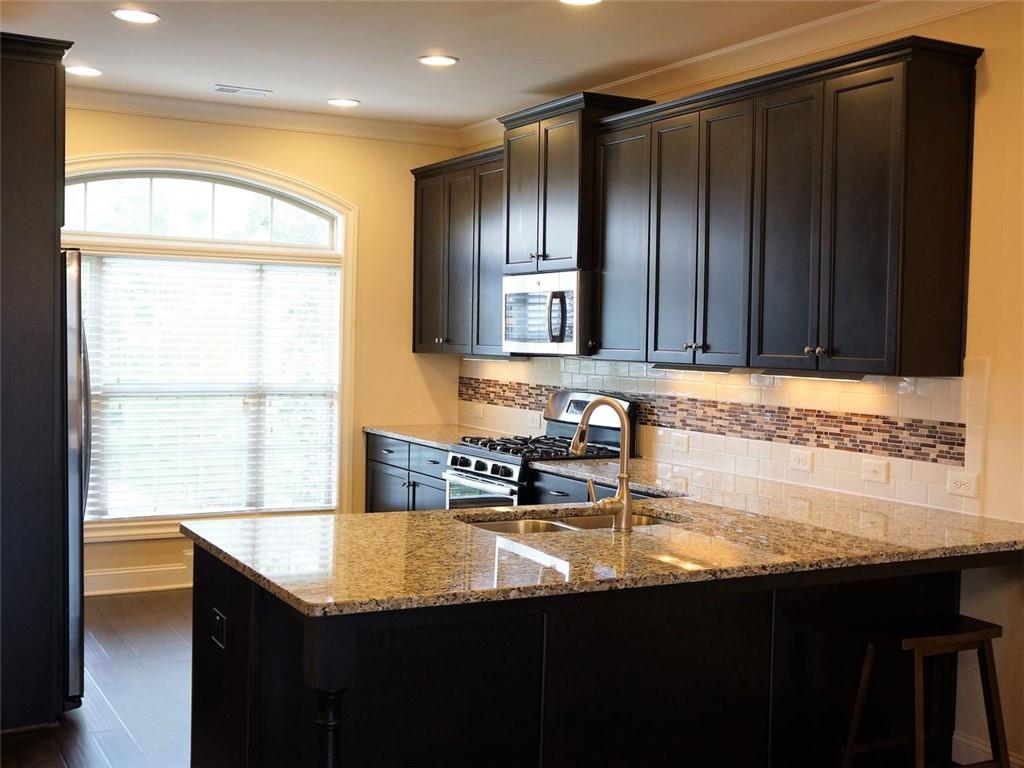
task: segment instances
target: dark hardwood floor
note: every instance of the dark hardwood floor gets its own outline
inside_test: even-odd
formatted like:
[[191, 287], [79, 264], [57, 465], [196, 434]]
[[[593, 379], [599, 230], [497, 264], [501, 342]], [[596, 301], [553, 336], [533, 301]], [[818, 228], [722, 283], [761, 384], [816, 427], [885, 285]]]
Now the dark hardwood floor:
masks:
[[191, 621], [191, 590], [92, 597], [85, 599], [85, 693], [82, 708], [66, 713], [57, 727], [4, 735], [0, 741], [0, 764], [5, 768], [183, 768], [189, 764]]

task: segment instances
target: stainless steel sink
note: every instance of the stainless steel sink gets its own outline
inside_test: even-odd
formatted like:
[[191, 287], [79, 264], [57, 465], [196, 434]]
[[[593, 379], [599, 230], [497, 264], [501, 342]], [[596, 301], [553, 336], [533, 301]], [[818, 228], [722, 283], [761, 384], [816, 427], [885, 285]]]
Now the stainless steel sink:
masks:
[[[614, 515], [584, 515], [559, 518], [559, 522], [576, 529], [611, 529], [614, 521]], [[632, 527], [639, 527], [660, 524], [670, 522], [655, 517], [638, 514], [632, 514]]]
[[[476, 527], [496, 533], [520, 534], [535, 533], [549, 533], [571, 531], [612, 529], [614, 519], [613, 515], [577, 515], [553, 519], [533, 519], [505, 520], [470, 523]], [[643, 515], [632, 515], [632, 524], [636, 527], [653, 525], [669, 522], [655, 517]]]
[[506, 520], [471, 523], [476, 527], [497, 533], [521, 534], [534, 533], [546, 533], [570, 531], [575, 529], [551, 520], [529, 519], [522, 519], [518, 520]]

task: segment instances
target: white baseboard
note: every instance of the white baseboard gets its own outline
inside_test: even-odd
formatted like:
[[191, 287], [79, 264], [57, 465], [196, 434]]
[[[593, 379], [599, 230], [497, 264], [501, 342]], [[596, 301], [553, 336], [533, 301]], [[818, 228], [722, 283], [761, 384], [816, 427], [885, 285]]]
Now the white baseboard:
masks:
[[192, 576], [190, 563], [170, 563], [166, 564], [115, 568], [103, 568], [86, 570], [84, 574], [84, 591], [86, 596], [170, 590], [175, 589], [192, 588]]
[[[952, 754], [953, 760], [962, 765], [978, 762], [991, 760], [991, 753], [988, 741], [979, 739], [956, 730], [953, 737]], [[1010, 752], [1010, 765], [1014, 768], [1024, 768], [1024, 755], [1014, 752]]]

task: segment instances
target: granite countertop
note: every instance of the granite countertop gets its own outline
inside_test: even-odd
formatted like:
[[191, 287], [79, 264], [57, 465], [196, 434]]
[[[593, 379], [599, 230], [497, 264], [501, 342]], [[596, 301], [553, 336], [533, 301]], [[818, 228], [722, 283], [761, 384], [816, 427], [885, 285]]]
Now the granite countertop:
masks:
[[489, 434], [505, 434], [492, 430], [485, 430], [480, 427], [476, 427], [454, 424], [435, 424], [433, 425], [408, 425], [363, 427], [364, 432], [435, 447], [446, 450], [460, 444], [463, 436], [479, 435], [485, 432]]
[[[651, 459], [639, 458], [631, 458], [629, 462], [630, 489], [637, 492], [666, 497], [687, 495], [689, 481], [685, 478], [671, 473], [671, 465]], [[603, 459], [583, 459], [579, 460], [533, 461], [529, 466], [539, 471], [581, 480], [593, 480], [600, 484], [616, 486], [620, 461]]]
[[762, 480], [757, 511], [743, 511], [680, 498], [636, 501], [635, 512], [661, 517], [677, 524], [638, 527], [627, 535], [607, 530], [498, 535], [463, 522], [528, 517], [540, 518], [592, 511], [589, 505], [576, 504], [429, 512], [288, 516], [187, 522], [180, 527], [187, 537], [300, 612], [309, 616], [362, 613], [807, 571], [1024, 549], [1024, 525]]

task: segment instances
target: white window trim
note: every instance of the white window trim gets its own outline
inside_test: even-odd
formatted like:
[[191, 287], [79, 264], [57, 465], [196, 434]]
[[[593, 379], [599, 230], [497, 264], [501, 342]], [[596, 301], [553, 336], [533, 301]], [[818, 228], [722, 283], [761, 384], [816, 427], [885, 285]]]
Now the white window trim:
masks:
[[[250, 165], [189, 155], [157, 154], [116, 154], [70, 158], [66, 162], [66, 183], [73, 183], [76, 177], [104, 173], [192, 173], [224, 178], [289, 194], [344, 219], [342, 227], [334, 226], [334, 232], [343, 231], [343, 241], [336, 236], [333, 249], [296, 247], [264, 244], [188, 240], [162, 237], [119, 235], [101, 235], [73, 232], [62, 233], [61, 247], [77, 247], [86, 252], [101, 255], [129, 254], [146, 257], [174, 256], [183, 258], [290, 263], [336, 264], [340, 266], [342, 283], [340, 328], [337, 501], [336, 512], [353, 510], [354, 421], [355, 301], [356, 277], [357, 209], [349, 203], [325, 191], [298, 180]], [[240, 515], [190, 515], [178, 517], [135, 518], [91, 521], [85, 523], [85, 542], [148, 540], [179, 536], [179, 522], [203, 518], [236, 517]], [[305, 514], [301, 511], [263, 512], [258, 516]]]

